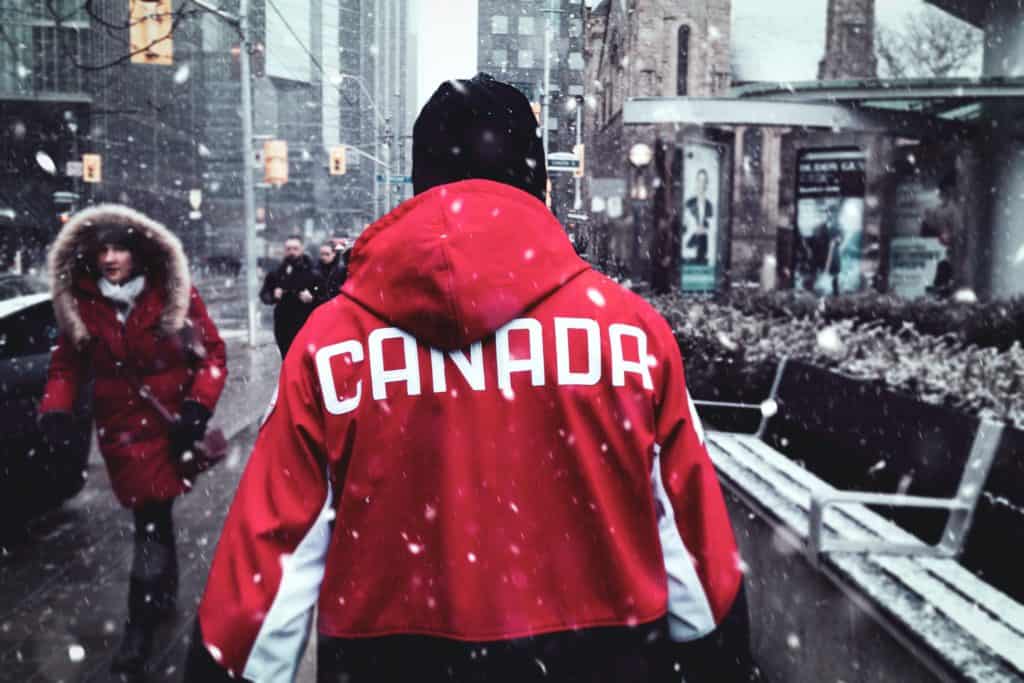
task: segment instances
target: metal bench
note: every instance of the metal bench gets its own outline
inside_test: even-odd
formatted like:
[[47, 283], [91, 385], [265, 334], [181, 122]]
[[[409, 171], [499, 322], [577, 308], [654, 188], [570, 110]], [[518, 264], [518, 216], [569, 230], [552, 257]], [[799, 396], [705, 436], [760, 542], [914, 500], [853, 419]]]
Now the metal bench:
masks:
[[[818, 596], [827, 605], [836, 589], [872, 619], [891, 640], [912, 656], [931, 677], [917, 677], [905, 671], [887, 679], [875, 661], [871, 677], [857, 679], [857, 672], [844, 670], [832, 680], [931, 680], [1024, 681], [1024, 607], [969, 572], [955, 561], [962, 551], [981, 492], [998, 447], [1003, 425], [982, 419], [954, 498], [941, 498], [838, 490], [763, 441], [772, 418], [786, 406], [779, 394], [788, 362], [784, 359], [778, 365], [768, 398], [758, 404], [694, 400], [697, 407], [761, 411], [761, 421], [754, 434], [707, 430], [707, 447], [727, 494], [737, 527], [749, 526], [746, 536], [740, 530], [741, 550], [763, 564], [753, 569], [766, 583], [762, 590], [789, 590], [795, 585]], [[867, 506], [914, 507], [948, 510], [949, 514], [942, 537], [934, 546], [925, 543]], [[776, 675], [785, 680], [815, 680], [787, 667], [779, 652], [788, 649], [774, 620], [796, 619], [795, 615], [776, 615], [761, 624], [764, 645], [756, 654], [776, 662]], [[772, 556], [773, 548], [765, 543], [784, 544], [808, 562], [797, 568], [790, 556]], [[786, 571], [806, 578], [786, 584], [766, 561], [789, 563]], [[778, 596], [762, 596], [751, 600], [763, 606], [779, 602]], [[767, 542], [755, 527], [766, 523], [774, 531]], [[838, 670], [844, 667], [842, 658], [832, 658]], [[823, 680], [822, 668], [813, 674]]]

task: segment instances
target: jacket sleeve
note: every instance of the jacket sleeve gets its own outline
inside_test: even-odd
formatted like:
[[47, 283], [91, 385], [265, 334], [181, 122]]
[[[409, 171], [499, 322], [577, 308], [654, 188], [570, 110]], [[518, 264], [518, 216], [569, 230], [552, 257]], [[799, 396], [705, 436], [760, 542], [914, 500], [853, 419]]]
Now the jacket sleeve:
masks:
[[83, 361], [81, 355], [75, 348], [68, 337], [63, 333], [58, 336], [57, 344], [51, 354], [47, 381], [39, 408], [39, 413], [44, 414], [50, 412], [71, 412], [77, 393], [83, 370]]
[[209, 315], [204, 303], [197, 290], [193, 287], [191, 294], [189, 317], [206, 354], [200, 361], [190, 389], [188, 398], [200, 403], [213, 412], [227, 380], [226, 348], [217, 328]]
[[263, 284], [259, 293], [259, 297], [262, 302], [267, 305], [273, 305], [277, 303], [272, 293], [277, 286], [277, 277], [275, 271], [271, 271], [266, 274]]
[[657, 395], [656, 416], [657, 441], [653, 480], [659, 513], [659, 529], [668, 577], [670, 633], [672, 640], [681, 642], [698, 639], [714, 631], [730, 611], [742, 583], [742, 574], [734, 534], [714, 467], [707, 452], [703, 428], [685, 384], [682, 361], [677, 345], [666, 324], [661, 321], [664, 328]]
[[309, 332], [303, 332], [285, 359], [274, 401], [260, 431], [223, 529], [197, 615], [206, 651], [228, 674], [256, 681], [292, 680], [307, 639], [312, 613], [319, 594], [334, 511], [325, 455], [323, 413], [311, 354], [305, 351]]

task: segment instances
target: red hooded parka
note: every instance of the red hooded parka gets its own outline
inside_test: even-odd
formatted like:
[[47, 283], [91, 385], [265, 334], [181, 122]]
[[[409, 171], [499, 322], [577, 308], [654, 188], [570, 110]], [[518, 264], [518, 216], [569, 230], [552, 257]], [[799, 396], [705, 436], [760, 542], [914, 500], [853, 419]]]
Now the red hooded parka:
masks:
[[[94, 410], [98, 440], [115, 494], [122, 505], [133, 509], [148, 502], [169, 500], [187, 491], [187, 484], [178, 474], [170, 452], [169, 425], [149, 403], [138, 395], [138, 384], [144, 384], [171, 411], [177, 413], [185, 399], [196, 401], [213, 411], [227, 378], [225, 347], [197, 291], [191, 285], [185, 254], [177, 237], [160, 224], [134, 210], [119, 205], [101, 205], [77, 213], [62, 230], [51, 249], [49, 259], [54, 308], [61, 335], [52, 353], [47, 384], [39, 412], [70, 411], [80, 383], [95, 379]], [[96, 274], [89, 269], [96, 253], [95, 234], [98, 227], [109, 223], [131, 227], [138, 236], [140, 249], [133, 251], [136, 270], [143, 270], [147, 280], [124, 324], [119, 321], [114, 304], [100, 293]]]
[[543, 202], [517, 189], [483, 179], [437, 186], [398, 207], [364, 232], [352, 252], [344, 294], [319, 307], [296, 338], [284, 362], [276, 401], [265, 419], [223, 530], [198, 614], [208, 652], [226, 669], [254, 682], [292, 679], [314, 605], [322, 636], [347, 639], [415, 633], [471, 641], [501, 640], [591, 627], [637, 625], [671, 613], [687, 639], [710, 633], [732, 606], [742, 580], [735, 542], [723, 500], [685, 384], [679, 350], [669, 326], [646, 302], [587, 267]]

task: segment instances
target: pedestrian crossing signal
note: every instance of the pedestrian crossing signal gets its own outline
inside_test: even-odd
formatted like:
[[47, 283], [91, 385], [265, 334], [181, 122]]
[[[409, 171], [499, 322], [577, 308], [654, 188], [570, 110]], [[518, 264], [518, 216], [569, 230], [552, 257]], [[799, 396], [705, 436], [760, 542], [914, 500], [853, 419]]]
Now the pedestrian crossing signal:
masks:
[[346, 174], [347, 170], [346, 147], [342, 146], [335, 146], [330, 149], [330, 162], [329, 169], [330, 175], [342, 175]]
[[581, 143], [574, 146], [574, 153], [578, 160], [578, 165], [573, 172], [573, 176], [576, 178], [584, 178], [585, 145]]
[[83, 181], [87, 183], [100, 183], [102, 179], [102, 157], [98, 154], [84, 154], [82, 158], [83, 169], [82, 176]]

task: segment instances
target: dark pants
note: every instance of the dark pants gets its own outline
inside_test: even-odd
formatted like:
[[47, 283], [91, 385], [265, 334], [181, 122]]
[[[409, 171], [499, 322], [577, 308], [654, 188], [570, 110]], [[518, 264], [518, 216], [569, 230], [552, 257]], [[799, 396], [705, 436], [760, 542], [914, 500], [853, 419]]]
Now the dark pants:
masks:
[[159, 503], [150, 503], [134, 510], [134, 549], [129, 588], [129, 620], [147, 625], [153, 625], [164, 615], [175, 607], [178, 582], [178, 572], [172, 514], [173, 500]]
[[693, 234], [687, 242], [687, 247], [696, 249], [696, 254], [694, 258], [685, 260], [686, 263], [698, 265], [708, 265], [708, 234]]
[[669, 681], [669, 666], [664, 656], [663, 645], [666, 634], [664, 622], [660, 621], [631, 628], [594, 628], [571, 632], [563, 632], [507, 641], [470, 643], [426, 636], [396, 636], [361, 639], [318, 638], [317, 683], [369, 683], [377, 681], [414, 681], [418, 683], [640, 683]]
[[[403, 635], [357, 639], [338, 639], [319, 634], [317, 645], [317, 683], [376, 683], [385, 681], [426, 683], [684, 683], [743, 683], [760, 680], [749, 650], [749, 621], [743, 588], [733, 606], [714, 633], [697, 641], [678, 643], [668, 641], [666, 619], [633, 627], [593, 628], [506, 641], [470, 643], [435, 637]], [[203, 644], [202, 633], [197, 619], [185, 667], [185, 679], [191, 683], [229, 683], [234, 680], [215, 662]]]

